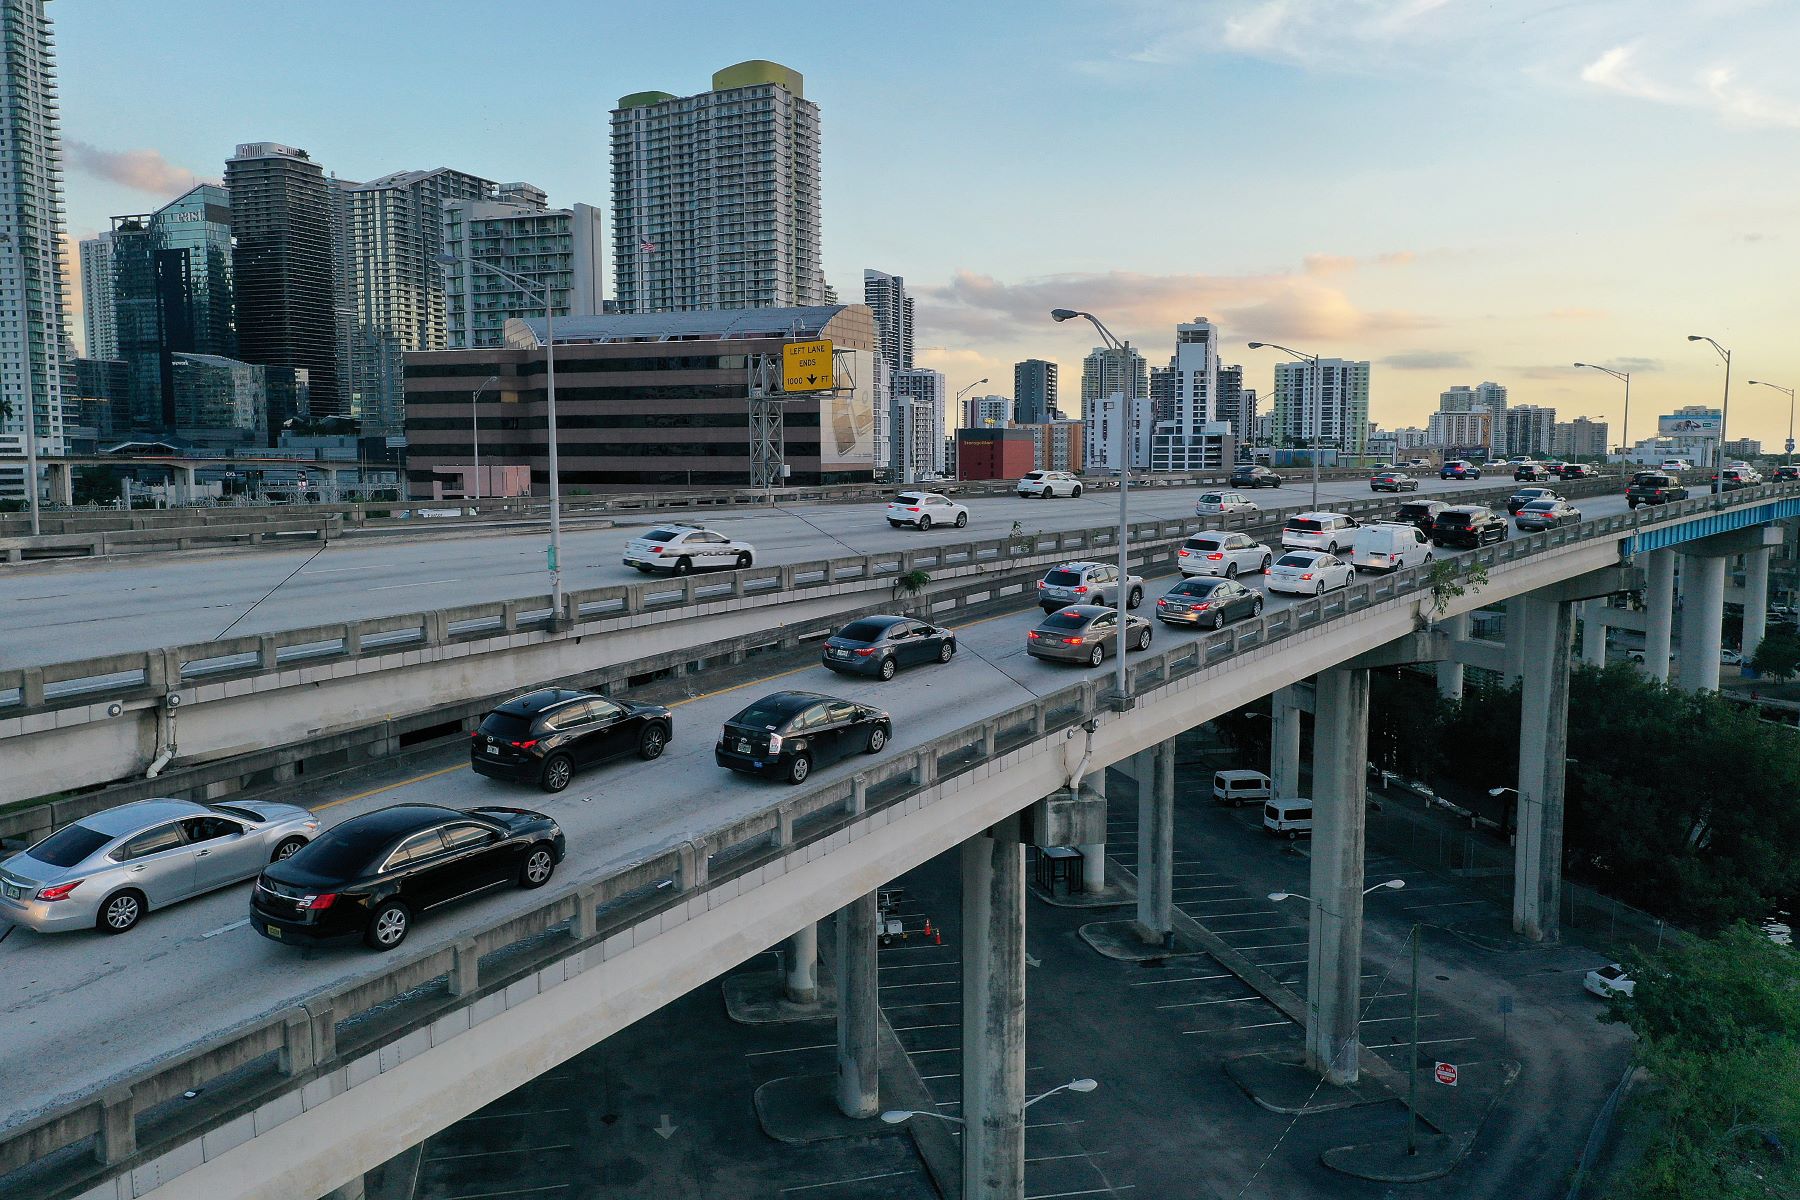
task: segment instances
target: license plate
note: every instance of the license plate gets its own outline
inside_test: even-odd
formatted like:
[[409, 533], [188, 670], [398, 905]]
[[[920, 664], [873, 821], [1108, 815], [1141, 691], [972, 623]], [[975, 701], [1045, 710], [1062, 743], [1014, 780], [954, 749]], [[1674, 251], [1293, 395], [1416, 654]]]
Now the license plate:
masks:
[[501, 749], [497, 746], [491, 745], [485, 748], [487, 753], [496, 757], [501, 755]]
[[272, 925], [266, 925], [265, 927], [269, 936], [273, 938], [278, 938], [282, 937], [282, 931], [280, 927]]
[[746, 741], [740, 741], [737, 745], [738, 752], [741, 753], [746, 754], [750, 753], [750, 744]]
[[834, 648], [831, 652], [834, 657], [841, 658], [846, 658], [850, 657], [850, 651], [843, 649], [838, 649]]
[[14, 899], [20, 899], [23, 895], [23, 889], [12, 885], [5, 885], [4, 891], [7, 898]]

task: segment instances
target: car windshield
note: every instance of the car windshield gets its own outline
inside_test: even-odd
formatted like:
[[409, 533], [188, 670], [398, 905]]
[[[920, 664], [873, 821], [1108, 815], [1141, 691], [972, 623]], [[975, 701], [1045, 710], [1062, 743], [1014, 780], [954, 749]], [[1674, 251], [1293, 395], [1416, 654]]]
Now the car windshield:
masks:
[[1042, 623], [1043, 627], [1059, 629], [1074, 629], [1084, 627], [1088, 622], [1089, 618], [1085, 615], [1064, 610], [1047, 616]]
[[1292, 567], [1311, 567], [1315, 560], [1310, 556], [1304, 555], [1288, 554], [1279, 559], [1276, 565]]
[[34, 859], [52, 866], [69, 867], [81, 862], [110, 841], [111, 837], [77, 823], [65, 827], [39, 842], [27, 851]]
[[683, 529], [669, 528], [665, 527], [654, 529], [645, 535], [645, 540], [656, 541], [669, 541], [679, 539], [688, 531]]
[[1024, 476], [1024, 479], [1035, 481], [1042, 480], [1044, 477], [1043, 473], [1034, 471], [1029, 473]]
[[1551, 511], [1556, 508], [1556, 502], [1552, 501], [1545, 501], [1539, 500], [1526, 505], [1523, 511], [1534, 512], [1546, 512]]
[[1046, 584], [1063, 586], [1074, 585], [1081, 583], [1081, 576], [1079, 572], [1063, 569], [1049, 571], [1045, 578]]
[[806, 706], [806, 702], [785, 698], [765, 698], [754, 703], [730, 719], [735, 724], [772, 728], [791, 718], [795, 713]]
[[393, 833], [358, 828], [351, 822], [322, 834], [305, 848], [304, 869], [323, 877], [349, 880], [366, 873], [372, 861], [390, 845], [394, 837]]
[[479, 732], [485, 735], [507, 740], [522, 739], [529, 731], [531, 723], [530, 719], [521, 715], [495, 711], [486, 716], [479, 727]]
[[1286, 522], [1285, 529], [1301, 532], [1319, 532], [1322, 527], [1319, 521], [1310, 519], [1293, 518]]
[[1216, 588], [1220, 586], [1219, 580], [1191, 580], [1179, 584], [1171, 590], [1170, 595], [1193, 596], [1207, 596]]
[[1209, 551], [1220, 549], [1223, 544], [1219, 539], [1211, 538], [1192, 537], [1188, 539], [1186, 546], [1190, 549]]
[[1223, 502], [1223, 496], [1219, 493], [1204, 493], [1199, 498], [1200, 503], [1213, 504], [1217, 504]]
[[908, 505], [915, 505], [922, 502], [922, 496], [915, 494], [900, 494], [896, 496], [894, 503]]
[[852, 622], [835, 635], [839, 640], [868, 643], [880, 640], [889, 627], [886, 623], [865, 620]]

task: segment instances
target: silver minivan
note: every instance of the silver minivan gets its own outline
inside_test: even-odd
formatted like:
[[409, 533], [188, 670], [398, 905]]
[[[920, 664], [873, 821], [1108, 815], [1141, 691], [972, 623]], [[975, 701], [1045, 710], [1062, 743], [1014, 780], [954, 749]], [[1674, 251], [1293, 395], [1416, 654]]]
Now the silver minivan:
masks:
[[1309, 798], [1270, 798], [1265, 802], [1263, 823], [1264, 831], [1293, 840], [1303, 835], [1311, 836], [1313, 821], [1313, 801]]

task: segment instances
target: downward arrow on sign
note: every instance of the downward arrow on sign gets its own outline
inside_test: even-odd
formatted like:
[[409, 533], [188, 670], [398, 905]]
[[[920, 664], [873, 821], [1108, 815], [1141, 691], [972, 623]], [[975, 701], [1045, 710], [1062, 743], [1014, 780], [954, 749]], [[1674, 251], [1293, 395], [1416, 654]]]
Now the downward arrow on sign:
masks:
[[808, 383], [816, 383], [818, 377], [815, 375], [809, 375], [807, 378]]
[[654, 1128], [655, 1132], [665, 1140], [669, 1139], [678, 1129], [671, 1122], [669, 1114], [665, 1113], [661, 1115], [660, 1124]]

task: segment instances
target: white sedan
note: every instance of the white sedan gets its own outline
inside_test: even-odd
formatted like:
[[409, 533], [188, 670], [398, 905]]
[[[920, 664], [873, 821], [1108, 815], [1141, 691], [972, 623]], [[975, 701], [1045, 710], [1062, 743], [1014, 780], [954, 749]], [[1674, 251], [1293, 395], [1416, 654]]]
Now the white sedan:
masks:
[[1283, 554], [1267, 571], [1267, 591], [1304, 595], [1320, 595], [1329, 590], [1349, 587], [1354, 575], [1354, 569], [1350, 564], [1329, 553], [1314, 551], [1295, 551]]
[[1614, 995], [1629, 997], [1634, 994], [1635, 984], [1620, 963], [1614, 963], [1587, 972], [1583, 986], [1591, 993], [1602, 998], [1609, 998]]
[[651, 530], [644, 537], [631, 539], [624, 550], [623, 563], [644, 573], [663, 571], [683, 576], [696, 569], [744, 569], [754, 564], [754, 547], [712, 530], [688, 525], [670, 525]]
[[1194, 513], [1198, 516], [1213, 516], [1244, 512], [1260, 512], [1259, 506], [1253, 501], [1238, 492], [1226, 491], [1210, 491], [1201, 494], [1196, 501]]
[[964, 528], [969, 522], [969, 509], [939, 493], [919, 492], [905, 492], [899, 494], [886, 507], [886, 518], [891, 526], [911, 525], [921, 530], [928, 530], [935, 525], [953, 525], [957, 528]]
[[1260, 573], [1273, 564], [1272, 552], [1268, 546], [1257, 542], [1246, 534], [1220, 531], [1202, 531], [1188, 537], [1178, 551], [1177, 566], [1183, 576], [1201, 575], [1235, 577]]

